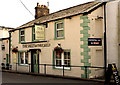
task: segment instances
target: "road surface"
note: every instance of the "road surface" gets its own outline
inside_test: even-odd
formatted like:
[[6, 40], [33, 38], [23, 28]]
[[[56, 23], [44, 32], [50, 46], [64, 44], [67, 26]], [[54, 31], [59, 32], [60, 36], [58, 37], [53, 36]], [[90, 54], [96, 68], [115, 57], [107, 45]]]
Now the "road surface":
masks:
[[73, 84], [77, 83], [75, 84], [79, 83], [79, 85], [105, 85], [103, 83], [90, 81], [77, 80], [69, 79], [58, 78], [48, 77], [40, 76], [30, 75], [22, 74], [12, 73], [6, 72], [2, 72], [2, 83], [20, 83], [18, 84], [23, 83], [75, 83]]

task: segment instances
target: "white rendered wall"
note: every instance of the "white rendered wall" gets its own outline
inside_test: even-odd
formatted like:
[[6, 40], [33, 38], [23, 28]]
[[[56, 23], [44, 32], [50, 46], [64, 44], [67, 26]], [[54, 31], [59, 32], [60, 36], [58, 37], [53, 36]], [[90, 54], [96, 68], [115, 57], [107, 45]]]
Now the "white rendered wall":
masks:
[[107, 62], [108, 64], [115, 63], [116, 63], [117, 67], [118, 65], [118, 1], [111, 1], [113, 2], [108, 2], [106, 6], [106, 14], [107, 28]]

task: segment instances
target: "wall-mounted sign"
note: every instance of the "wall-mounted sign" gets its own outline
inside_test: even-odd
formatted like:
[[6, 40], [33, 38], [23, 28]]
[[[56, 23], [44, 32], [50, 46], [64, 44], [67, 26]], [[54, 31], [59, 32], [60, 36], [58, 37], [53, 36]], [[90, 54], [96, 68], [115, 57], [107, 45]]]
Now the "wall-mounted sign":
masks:
[[29, 48], [42, 47], [50, 47], [50, 44], [32, 44], [26, 45], [26, 44], [21, 46], [24, 48]]
[[35, 25], [35, 40], [41, 40], [39, 41], [45, 40], [45, 26], [43, 25]]
[[100, 38], [88, 38], [88, 46], [102, 46], [102, 39]]

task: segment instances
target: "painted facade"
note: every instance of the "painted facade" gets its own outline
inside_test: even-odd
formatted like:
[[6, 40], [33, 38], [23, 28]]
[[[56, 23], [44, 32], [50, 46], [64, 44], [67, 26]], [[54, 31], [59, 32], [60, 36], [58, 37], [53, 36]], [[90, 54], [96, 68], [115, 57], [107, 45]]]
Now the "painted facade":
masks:
[[[88, 38], [101, 38], [102, 40], [103, 41], [103, 34], [104, 30], [103, 25], [103, 19], [97, 19], [98, 15], [99, 17], [103, 17], [103, 7], [102, 5], [93, 11], [89, 14], [85, 15], [80, 14], [75, 16], [73, 16], [70, 18], [65, 18], [52, 21], [51, 21], [47, 23], [47, 27], [45, 27], [45, 40], [40, 42], [41, 41], [34, 41], [34, 29], [36, 25], [34, 25], [31, 27], [27, 27], [11, 32], [11, 49], [15, 48], [19, 49], [17, 53], [12, 52], [12, 49], [11, 52], [11, 58], [12, 70], [16, 70], [16, 63], [18, 63], [17, 70], [20, 71], [29, 72], [29, 64], [35, 63], [33, 56], [36, 59], [38, 58], [39, 60], [39, 64], [48, 64], [55, 65], [59, 64], [64, 65], [66, 64], [67, 67], [63, 68], [65, 69], [65, 76], [70, 76], [82, 78], [85, 78], [85, 68], [83, 67], [76, 68], [74, 67], [69, 67], [70, 65], [73, 66], [99, 66], [104, 67], [103, 45], [103, 42], [101, 46], [88, 46]], [[60, 66], [47, 66], [47, 74], [58, 75], [62, 75], [62, 70], [60, 69], [64, 69]], [[97, 77], [101, 75], [103, 75], [104, 70], [102, 69], [93, 69], [89, 68], [87, 73], [87, 77], [90, 78]], [[44, 68], [43, 66], [39, 66], [39, 68], [33, 65], [33, 67], [31, 64], [30, 68], [30, 72], [38, 73], [44, 73]], [[64, 53], [63, 51], [60, 55], [55, 52], [55, 47], [56, 47], [59, 46], [63, 49]], [[60, 25], [59, 25], [62, 32], [63, 33], [59, 34], [56, 33], [60, 31], [57, 29], [58, 24], [62, 24]], [[58, 58], [61, 57], [61, 59]], [[37, 71], [35, 70], [36, 68], [37, 70]], [[21, 57], [22, 55], [22, 59]], [[37, 56], [38, 56], [37, 58], [36, 57]], [[98, 73], [99, 71], [99, 75]]]
[[[104, 7], [105, 3], [103, 3], [91, 2], [95, 4], [87, 8], [86, 4], [91, 4], [89, 3], [83, 4], [85, 9], [84, 11], [80, 11], [70, 15], [68, 14], [70, 13], [65, 11], [69, 10], [73, 10], [75, 7], [56, 12], [45, 17], [44, 16], [34, 20], [28, 23], [21, 26], [10, 32], [11, 37], [10, 38], [10, 47], [11, 49], [10, 54], [11, 58], [12, 70], [18, 70], [16, 71], [39, 73], [44, 73], [44, 65], [39, 65], [38, 67], [38, 64], [49, 64], [54, 66], [47, 66], [46, 69], [47, 74], [54, 75], [62, 75], [63, 69], [62, 65], [65, 65], [65, 76], [69, 76], [73, 77], [84, 78], [86, 77], [85, 72], [85, 67], [69, 67], [72, 66], [90, 66], [103, 67], [105, 66], [104, 53], [104, 40], [105, 24]], [[119, 69], [119, 49], [118, 44], [119, 38], [119, 30], [118, 18], [119, 12], [119, 1], [112, 1], [106, 3], [106, 19], [107, 47], [107, 64], [113, 63], [115, 62]], [[104, 70], [100, 68], [87, 68], [87, 78], [92, 78], [99, 77], [104, 75]], [[44, 26], [44, 35], [39, 35], [42, 36], [43, 40], [35, 40], [36, 31], [35, 28], [37, 25], [40, 26]], [[94, 42], [93, 44], [95, 45], [89, 45], [90, 39], [98, 39], [101, 41], [101, 45], [96, 45], [100, 43], [98, 42]], [[15, 49], [19, 52], [12, 52], [14, 48]], [[66, 14], [63, 18], [64, 11]], [[58, 13], [62, 14], [58, 16], [57, 13]], [[17, 68], [16, 67], [16, 63], [18, 63]], [[80, 5], [80, 6], [83, 10], [82, 5]], [[59, 52], [55, 50], [59, 49]], [[111, 10], [111, 8], [113, 9], [115, 10]]]
[[2, 63], [4, 63], [6, 67], [6, 64], [10, 63], [9, 62], [9, 39], [7, 38], [5, 39], [1, 40], [1, 51], [2, 51], [1, 55], [2, 59], [1, 57], [2, 61]]
[[[6, 65], [9, 61], [9, 31], [12, 29], [14, 29], [9, 27], [0, 26], [0, 64], [3, 63], [4, 63], [4, 64], [6, 68]], [[1, 68], [0, 67], [0, 69], [1, 69]]]

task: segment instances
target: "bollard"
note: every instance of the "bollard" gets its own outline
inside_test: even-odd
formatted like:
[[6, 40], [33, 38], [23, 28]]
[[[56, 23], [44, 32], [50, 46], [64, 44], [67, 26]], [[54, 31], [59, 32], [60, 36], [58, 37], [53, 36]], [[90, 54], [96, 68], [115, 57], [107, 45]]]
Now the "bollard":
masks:
[[85, 78], [87, 78], [87, 66], [85, 66]]
[[46, 76], [46, 64], [44, 64], [44, 76]]
[[16, 72], [17, 70], [17, 62], [16, 64]]
[[63, 78], [64, 76], [64, 64], [63, 66]]
[[29, 73], [30, 71], [30, 63], [29, 65]]

